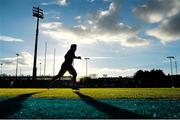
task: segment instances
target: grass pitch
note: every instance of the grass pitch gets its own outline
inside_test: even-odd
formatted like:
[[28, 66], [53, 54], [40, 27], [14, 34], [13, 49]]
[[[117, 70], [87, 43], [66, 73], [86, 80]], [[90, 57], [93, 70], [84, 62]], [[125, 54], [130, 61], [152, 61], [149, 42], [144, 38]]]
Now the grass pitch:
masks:
[[118, 118], [180, 118], [180, 88], [83, 88], [79, 91], [73, 91], [69, 88], [58, 88], [46, 89], [14, 88], [0, 88], [0, 118], [10, 118], [30, 119], [34, 118], [38, 119], [47, 118], [51, 119], [54, 118], [60, 119], [58, 118], [70, 119], [74, 118], [78, 119], [85, 118], [99, 118], [104, 119], [111, 118], [109, 119]]
[[[90, 96], [95, 99], [138, 99], [180, 99], [180, 88], [81, 88], [79, 92], [86, 95]], [[73, 89], [67, 88], [57, 88], [45, 89], [17, 88], [1, 88], [0, 91], [0, 97], [13, 97], [24, 94], [33, 93], [31, 97], [36, 98], [73, 98], [77, 99], [80, 97], [71, 90]]]

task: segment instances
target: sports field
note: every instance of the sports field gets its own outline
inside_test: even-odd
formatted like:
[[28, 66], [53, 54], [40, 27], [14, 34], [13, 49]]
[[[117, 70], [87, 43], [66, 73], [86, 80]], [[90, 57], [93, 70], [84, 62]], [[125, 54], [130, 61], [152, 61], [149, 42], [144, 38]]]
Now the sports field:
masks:
[[73, 91], [69, 88], [65, 89], [61, 88], [57, 89], [17, 89], [13, 88], [9, 89], [3, 88], [0, 91], [0, 118], [180, 118], [180, 88], [84, 88], [79, 91]]

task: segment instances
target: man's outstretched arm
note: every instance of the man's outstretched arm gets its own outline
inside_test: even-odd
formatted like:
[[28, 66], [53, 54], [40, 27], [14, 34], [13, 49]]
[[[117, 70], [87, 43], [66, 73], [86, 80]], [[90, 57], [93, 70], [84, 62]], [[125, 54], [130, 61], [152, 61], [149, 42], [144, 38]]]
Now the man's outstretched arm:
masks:
[[81, 59], [81, 56], [74, 56], [75, 59]]

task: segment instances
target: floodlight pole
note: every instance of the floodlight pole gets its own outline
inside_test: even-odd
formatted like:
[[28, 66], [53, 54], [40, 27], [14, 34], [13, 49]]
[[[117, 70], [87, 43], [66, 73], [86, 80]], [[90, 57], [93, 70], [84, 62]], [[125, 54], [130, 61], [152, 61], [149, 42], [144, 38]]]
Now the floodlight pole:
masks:
[[175, 58], [175, 63], [176, 75], [178, 74], [177, 71], [177, 62]]
[[1, 64], [1, 76], [2, 74], [2, 66], [3, 64], [1, 62], [0, 66]]
[[91, 58], [84, 58], [86, 61], [86, 78], [88, 74], [88, 60]]
[[41, 75], [41, 61], [40, 63], [40, 77]]
[[21, 77], [21, 67], [19, 68], [20, 74], [19, 74]]
[[39, 18], [43, 19], [44, 18], [43, 11], [43, 10], [38, 7], [33, 7], [33, 16], [37, 18], [36, 32], [35, 43], [34, 56], [33, 71], [33, 80], [36, 80], [37, 70], [36, 64], [37, 58], [37, 51], [38, 39], [39, 25]]
[[166, 58], [170, 59], [170, 65], [171, 71], [171, 75], [173, 75], [172, 64], [172, 59], [176, 58], [173, 56], [169, 56]]
[[47, 42], [45, 42], [45, 51], [44, 64], [44, 77], [46, 73], [46, 60], [47, 48]]
[[54, 54], [53, 67], [53, 77], [55, 74], [55, 61], [56, 49], [54, 47]]
[[16, 81], [17, 79], [18, 67], [18, 58], [19, 54], [18, 53], [16, 54], [17, 58], [16, 69]]

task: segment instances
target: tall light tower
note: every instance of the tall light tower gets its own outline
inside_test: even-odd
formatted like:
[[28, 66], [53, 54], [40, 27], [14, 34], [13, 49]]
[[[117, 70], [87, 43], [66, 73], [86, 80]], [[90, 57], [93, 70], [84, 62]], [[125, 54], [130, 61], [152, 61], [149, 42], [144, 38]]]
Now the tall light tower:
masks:
[[54, 54], [53, 67], [53, 77], [55, 74], [55, 61], [56, 49], [54, 47]]
[[16, 54], [17, 58], [16, 69], [16, 81], [17, 79], [18, 67], [18, 58], [19, 54], [18, 53]]
[[46, 73], [46, 59], [47, 47], [47, 42], [45, 42], [45, 51], [44, 64], [44, 77]]
[[19, 69], [20, 74], [19, 72], [20, 77], [22, 75], [21, 72], [21, 66]]
[[177, 69], [177, 62], [175, 58], [175, 63], [176, 75], [178, 74]]
[[170, 65], [171, 71], [171, 75], [173, 75], [172, 63], [172, 59], [176, 58], [173, 56], [169, 56], [166, 58], [170, 59]]
[[88, 74], [88, 60], [91, 58], [84, 58], [86, 61], [86, 78]]
[[40, 61], [40, 77], [41, 75], [41, 65], [42, 63]]
[[43, 19], [44, 18], [43, 11], [43, 10], [38, 7], [33, 7], [33, 16], [37, 18], [36, 34], [35, 41], [34, 57], [33, 70], [33, 80], [36, 80], [37, 69], [36, 65], [37, 57], [37, 51], [38, 39], [39, 25], [39, 18]]
[[3, 64], [1, 62], [0, 66], [1, 64], [1, 76], [2, 74], [2, 68]]

